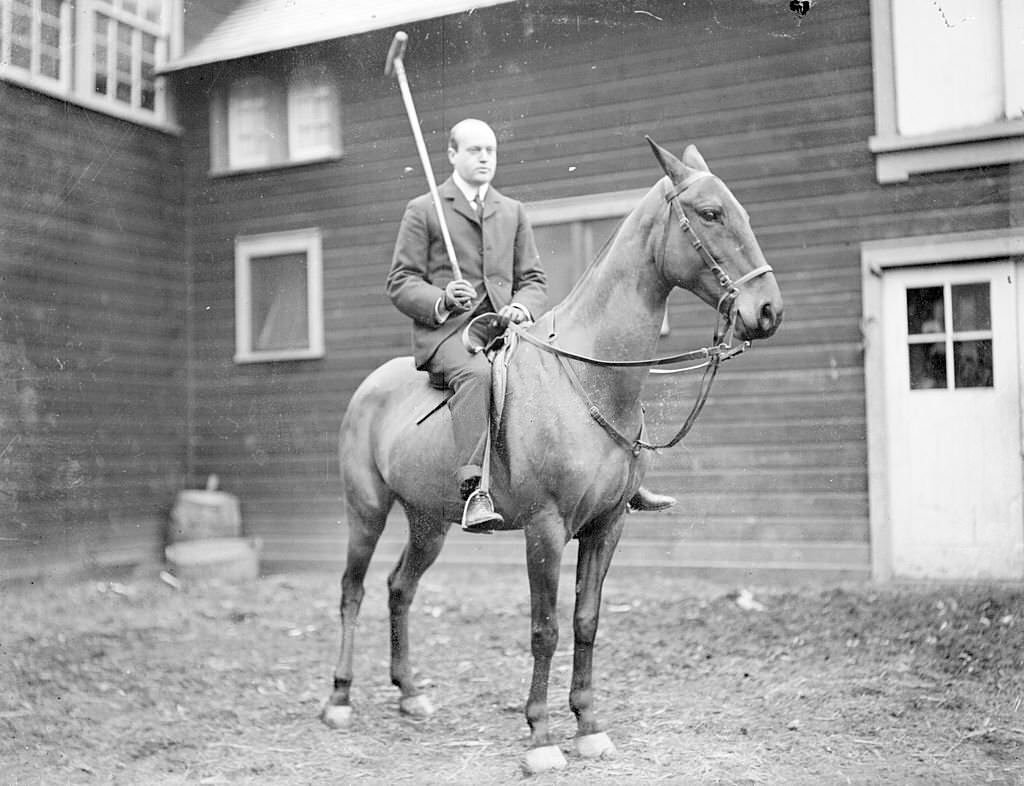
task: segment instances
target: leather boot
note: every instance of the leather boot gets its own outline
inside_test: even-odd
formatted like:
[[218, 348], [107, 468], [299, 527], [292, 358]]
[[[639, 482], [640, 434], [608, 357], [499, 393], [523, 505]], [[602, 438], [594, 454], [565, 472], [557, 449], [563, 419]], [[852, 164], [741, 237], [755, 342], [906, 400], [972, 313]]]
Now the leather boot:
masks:
[[629, 511], [643, 511], [647, 512], [665, 510], [675, 505], [677, 500], [671, 496], [656, 493], [645, 487], [641, 486], [629, 501], [628, 505]]
[[503, 516], [494, 509], [493, 500], [489, 493], [475, 488], [476, 484], [470, 483], [462, 489], [466, 500], [462, 516], [461, 525], [462, 530], [469, 533], [490, 534], [494, 528], [504, 524]]

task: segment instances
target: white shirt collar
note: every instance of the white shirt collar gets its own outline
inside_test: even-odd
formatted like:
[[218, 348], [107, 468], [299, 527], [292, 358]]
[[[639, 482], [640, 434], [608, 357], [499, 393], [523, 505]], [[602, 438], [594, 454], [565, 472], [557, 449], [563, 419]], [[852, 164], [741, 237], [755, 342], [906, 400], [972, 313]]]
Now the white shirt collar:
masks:
[[477, 188], [463, 179], [457, 172], [453, 171], [452, 176], [453, 181], [466, 198], [467, 202], [472, 203], [479, 191], [480, 199], [485, 199], [489, 184], [486, 183]]

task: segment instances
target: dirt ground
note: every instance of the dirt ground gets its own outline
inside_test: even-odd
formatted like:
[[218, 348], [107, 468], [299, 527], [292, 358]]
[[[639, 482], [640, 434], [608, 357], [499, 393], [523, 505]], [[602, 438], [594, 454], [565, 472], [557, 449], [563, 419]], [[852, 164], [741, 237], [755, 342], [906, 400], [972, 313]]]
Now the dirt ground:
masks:
[[574, 722], [567, 706], [572, 578], [562, 578], [562, 636], [553, 672], [550, 709], [570, 765], [563, 771], [527, 778], [519, 768], [528, 733], [522, 713], [530, 667], [527, 583], [519, 570], [436, 566], [424, 579], [413, 616], [414, 662], [438, 713], [419, 724], [399, 716], [387, 669], [386, 566], [376, 566], [369, 578], [357, 653], [356, 720], [348, 732], [329, 731], [316, 717], [328, 690], [339, 637], [338, 576], [321, 573], [270, 576], [252, 584], [171, 587], [154, 567], [126, 576], [0, 586], [0, 781], [6, 784], [500, 784], [526, 781], [539, 784], [1024, 784], [1024, 589], [1020, 586], [869, 586], [746, 587], [612, 570], [604, 598], [596, 671], [599, 708], [619, 754], [614, 759], [584, 762], [573, 753]]

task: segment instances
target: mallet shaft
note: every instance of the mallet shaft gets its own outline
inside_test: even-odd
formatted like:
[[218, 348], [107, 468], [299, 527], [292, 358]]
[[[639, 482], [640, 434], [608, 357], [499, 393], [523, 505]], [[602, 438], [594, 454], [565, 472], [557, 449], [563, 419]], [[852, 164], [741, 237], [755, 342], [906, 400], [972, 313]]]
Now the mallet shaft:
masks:
[[394, 72], [397, 79], [420, 159], [435, 209], [454, 278], [459, 279], [463, 278], [443, 210], [443, 206], [439, 193], [410, 89], [404, 66], [403, 57], [408, 36], [402, 31], [398, 31], [395, 36], [390, 47], [385, 68], [386, 73]]

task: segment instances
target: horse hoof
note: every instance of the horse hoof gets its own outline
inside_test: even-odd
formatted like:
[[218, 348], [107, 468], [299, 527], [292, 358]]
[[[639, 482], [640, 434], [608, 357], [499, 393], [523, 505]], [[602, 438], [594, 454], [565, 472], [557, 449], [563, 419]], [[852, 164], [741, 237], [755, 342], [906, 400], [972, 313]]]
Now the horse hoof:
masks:
[[576, 746], [578, 754], [583, 758], [593, 759], [596, 758], [614, 758], [617, 752], [615, 746], [605, 732], [601, 732], [592, 734], [583, 735], [576, 738]]
[[422, 694], [406, 697], [400, 699], [399, 706], [401, 714], [406, 715], [418, 720], [427, 718], [434, 714], [435, 709], [430, 700]]
[[533, 775], [548, 771], [566, 769], [567, 762], [560, 748], [556, 744], [529, 749], [523, 760], [523, 768], [527, 774]]
[[334, 705], [327, 703], [322, 709], [320, 718], [324, 724], [333, 729], [346, 729], [351, 725], [352, 717], [352, 707], [349, 705]]

